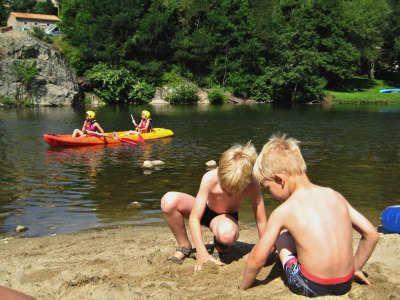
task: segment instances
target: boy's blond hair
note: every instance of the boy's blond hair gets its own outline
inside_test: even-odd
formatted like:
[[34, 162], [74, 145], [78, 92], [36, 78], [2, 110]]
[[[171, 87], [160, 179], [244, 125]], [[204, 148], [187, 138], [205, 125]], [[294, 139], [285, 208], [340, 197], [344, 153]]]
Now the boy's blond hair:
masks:
[[250, 141], [244, 146], [236, 144], [222, 154], [218, 166], [218, 176], [219, 182], [223, 190], [228, 193], [236, 194], [244, 190], [250, 183], [253, 179], [253, 175], [252, 173], [254, 162], [256, 161], [257, 155], [255, 148]]
[[272, 181], [277, 172], [282, 171], [289, 175], [298, 175], [307, 172], [307, 167], [298, 145], [300, 142], [293, 138], [288, 138], [285, 133], [281, 136], [275, 134], [270, 137], [269, 142], [265, 144], [254, 165], [253, 173], [256, 179], [261, 182], [266, 179]]

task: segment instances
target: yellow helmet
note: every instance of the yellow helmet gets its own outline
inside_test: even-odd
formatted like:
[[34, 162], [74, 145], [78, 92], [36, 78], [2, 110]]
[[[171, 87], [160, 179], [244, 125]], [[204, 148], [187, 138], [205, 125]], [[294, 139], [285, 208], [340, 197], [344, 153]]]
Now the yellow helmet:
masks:
[[91, 111], [87, 111], [86, 113], [86, 117], [90, 120], [93, 120], [95, 117], [95, 112]]
[[150, 116], [150, 112], [146, 110], [144, 110], [143, 109], [142, 114], [144, 118], [144, 119], [148, 119]]

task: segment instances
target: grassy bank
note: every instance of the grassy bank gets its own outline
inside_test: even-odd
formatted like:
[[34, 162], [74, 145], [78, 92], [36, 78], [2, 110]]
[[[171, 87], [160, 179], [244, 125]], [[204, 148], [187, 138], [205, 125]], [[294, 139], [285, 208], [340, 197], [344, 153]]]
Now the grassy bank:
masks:
[[356, 77], [342, 85], [333, 87], [330, 87], [325, 90], [325, 92], [329, 98], [333, 97], [332, 100], [335, 103], [357, 103], [380, 104], [400, 104], [400, 93], [385, 93], [381, 94], [379, 91], [382, 89], [393, 87], [400, 87], [400, 84], [395, 85], [393, 83], [382, 80], [373, 80], [366, 78]]

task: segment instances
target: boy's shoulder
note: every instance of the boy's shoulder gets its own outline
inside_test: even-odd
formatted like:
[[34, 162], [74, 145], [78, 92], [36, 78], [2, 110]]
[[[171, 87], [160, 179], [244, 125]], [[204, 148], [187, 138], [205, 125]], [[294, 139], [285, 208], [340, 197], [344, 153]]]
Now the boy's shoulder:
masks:
[[[285, 210], [292, 211], [294, 207], [299, 207], [303, 209], [310, 207], [319, 207], [322, 198], [324, 205], [329, 205], [329, 203], [336, 205], [345, 200], [343, 196], [335, 190], [329, 187], [325, 187], [316, 185], [313, 185], [313, 188], [301, 189], [296, 191], [289, 196], [286, 200], [281, 202], [279, 206], [280, 210]], [[295, 211], [299, 211], [297, 208]]]
[[203, 176], [205, 178], [211, 179], [212, 178], [217, 177], [218, 179], [218, 169], [216, 168], [211, 170], [210, 170], [206, 172]]

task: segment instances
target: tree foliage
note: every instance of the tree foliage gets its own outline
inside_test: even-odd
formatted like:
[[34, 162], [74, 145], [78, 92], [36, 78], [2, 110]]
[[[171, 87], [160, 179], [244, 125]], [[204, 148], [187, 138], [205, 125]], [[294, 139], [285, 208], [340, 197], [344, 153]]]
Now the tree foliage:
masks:
[[100, 98], [105, 102], [109, 104], [126, 103], [142, 103], [149, 102], [151, 99], [150, 95], [154, 94], [154, 88], [150, 85], [134, 77], [133, 74], [124, 68], [114, 67], [104, 63], [99, 63], [85, 73], [93, 89]]
[[35, 0], [11, 0], [13, 1], [8, 1], [9, 8], [9, 12], [21, 12], [32, 13], [34, 12], [34, 8], [36, 4], [37, 1]]
[[198, 89], [194, 84], [186, 82], [186, 83], [181, 84], [177, 85], [167, 97], [167, 101], [171, 103], [172, 104], [196, 104], [199, 100]]
[[4, 7], [5, 2], [4, 0], [0, 0], [0, 26], [6, 26], [7, 24], [7, 18], [8, 16], [7, 11], [5, 5]]
[[[206, 88], [220, 87], [237, 95], [267, 101], [303, 102], [322, 99], [324, 86], [343, 80], [347, 80], [356, 74], [366, 73], [373, 77], [376, 68], [381, 75], [383, 66], [394, 66], [399, 63], [400, 47], [400, 24], [396, 15], [400, 10], [397, 0], [338, 0], [334, 1], [318, 0], [158, 0], [62, 0], [61, 30], [68, 35], [67, 41], [70, 47], [66, 55], [79, 74], [97, 74], [97, 65], [102, 64], [113, 67], [103, 74], [104, 78], [95, 80], [97, 85], [102, 81], [103, 89], [95, 85], [97, 90], [107, 102], [131, 101], [134, 85], [151, 87], [147, 91], [165, 82], [165, 74], [171, 74]], [[118, 89], [111, 84], [122, 84]]]
[[33, 9], [34, 12], [40, 14], [57, 15], [57, 10], [51, 0], [47, 0], [43, 1], [37, 1]]

